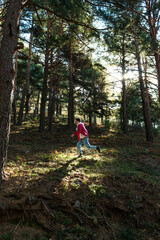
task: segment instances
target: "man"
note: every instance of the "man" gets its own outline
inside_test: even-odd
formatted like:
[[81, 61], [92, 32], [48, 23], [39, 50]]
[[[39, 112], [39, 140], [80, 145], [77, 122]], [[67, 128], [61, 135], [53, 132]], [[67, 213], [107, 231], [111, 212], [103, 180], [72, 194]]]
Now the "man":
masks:
[[73, 135], [72, 133], [71, 137], [74, 137], [76, 134], [78, 137], [78, 142], [76, 146], [77, 146], [77, 148], [79, 155], [78, 157], [81, 157], [83, 154], [81, 148], [82, 145], [84, 145], [89, 149], [98, 150], [99, 153], [100, 151], [100, 146], [91, 146], [88, 140], [88, 132], [84, 125], [85, 124], [81, 122], [79, 118], [76, 118], [75, 120], [77, 127], [76, 131], [77, 130]]

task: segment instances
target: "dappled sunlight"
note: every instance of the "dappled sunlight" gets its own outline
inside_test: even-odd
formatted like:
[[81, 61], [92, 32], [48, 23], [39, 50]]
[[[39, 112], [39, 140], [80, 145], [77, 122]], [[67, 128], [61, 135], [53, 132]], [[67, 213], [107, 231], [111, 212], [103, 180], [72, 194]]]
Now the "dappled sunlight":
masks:
[[[159, 144], [151, 145], [147, 145], [140, 138], [134, 139], [129, 137], [125, 138], [122, 134], [117, 135], [113, 133], [105, 135], [97, 140], [101, 147], [101, 152], [94, 151], [83, 149], [83, 157], [77, 158], [76, 140], [70, 140], [65, 143], [65, 139], [57, 142], [59, 136], [57, 132], [49, 135], [46, 132], [43, 136], [35, 131], [33, 135], [29, 129], [24, 135], [22, 129], [22, 134], [14, 132], [11, 138], [8, 161], [6, 168], [7, 177], [7, 181], [1, 185], [1, 193], [6, 201], [7, 207], [10, 207], [11, 200], [21, 214], [19, 221], [21, 220], [25, 211], [34, 221], [48, 229], [53, 228], [53, 222], [52, 215], [54, 215], [54, 226], [61, 230], [61, 226], [71, 228], [74, 221], [77, 225], [76, 230], [86, 222], [90, 225], [95, 225], [95, 235], [97, 225], [102, 223], [105, 227], [107, 222], [118, 231], [120, 225], [130, 221], [130, 217], [127, 212], [133, 212], [136, 217], [132, 216], [132, 221], [141, 221], [142, 229], [146, 223], [143, 219], [146, 214], [152, 219], [157, 209], [157, 203], [156, 196], [158, 196], [159, 172]], [[96, 142], [96, 135], [91, 136], [91, 143]], [[148, 201], [152, 206], [152, 211], [148, 211]], [[141, 212], [137, 211], [141, 205]], [[30, 209], [35, 210], [28, 213]]]
[[160, 15], [160, 1], [92, 0], [14, 0], [2, 0], [0, 4], [0, 105], [0, 223], [0, 240], [160, 240], [160, 116]]

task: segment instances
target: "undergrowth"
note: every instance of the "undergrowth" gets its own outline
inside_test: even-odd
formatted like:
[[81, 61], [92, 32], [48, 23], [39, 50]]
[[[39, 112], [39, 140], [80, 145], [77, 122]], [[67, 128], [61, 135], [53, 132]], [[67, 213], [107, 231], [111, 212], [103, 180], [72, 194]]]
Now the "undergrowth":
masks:
[[[144, 136], [135, 135], [131, 134], [127, 136], [113, 132], [109, 132], [101, 127], [90, 133], [90, 143], [93, 145], [101, 145], [101, 153], [84, 149], [84, 156], [77, 159], [76, 140], [70, 138], [71, 133], [66, 126], [56, 125], [52, 134], [47, 132], [42, 134], [38, 133], [38, 126], [34, 123], [27, 126], [27, 121], [21, 128], [17, 127], [12, 127], [9, 149], [8, 162], [6, 167], [7, 181], [1, 185], [0, 205], [6, 207], [5, 211], [6, 216], [2, 216], [1, 222], [3, 227], [0, 231], [1, 239], [15, 240], [24, 239], [30, 239], [47, 240], [51, 239], [66, 240], [98, 239], [147, 240], [152, 239], [157, 240], [160, 238], [159, 217], [160, 196], [159, 192], [160, 182], [159, 176], [160, 168], [160, 144], [158, 140], [151, 144], [145, 142]], [[6, 205], [5, 198], [13, 202], [13, 207], [12, 211], [18, 220], [14, 220], [10, 210]], [[30, 221], [30, 226], [25, 224], [27, 218], [28, 224]], [[17, 203], [18, 200], [21, 204], [21, 209]], [[33, 222], [36, 222], [36, 228]], [[21, 200], [25, 198], [25, 202]]]

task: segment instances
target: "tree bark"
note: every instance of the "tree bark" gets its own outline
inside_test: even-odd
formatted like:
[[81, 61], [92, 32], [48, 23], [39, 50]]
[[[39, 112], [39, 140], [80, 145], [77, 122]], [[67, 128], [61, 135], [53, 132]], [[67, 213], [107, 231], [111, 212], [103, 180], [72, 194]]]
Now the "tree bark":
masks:
[[16, 113], [17, 115], [16, 107], [16, 99], [17, 95], [16, 97], [17, 93], [16, 86], [14, 89], [14, 96], [12, 104], [12, 112], [13, 116], [12, 117], [13, 121], [12, 119], [13, 125], [16, 125], [17, 117]]
[[17, 85], [16, 87], [17, 83], [16, 85], [17, 72], [18, 60], [18, 51], [16, 54], [15, 69], [15, 74], [14, 89], [14, 93], [12, 94], [14, 94], [12, 106], [13, 122], [12, 120], [14, 126], [15, 124], [16, 126], [17, 118], [17, 113], [16, 106], [17, 92]]
[[[136, 53], [136, 57], [138, 66], [139, 78], [140, 86], [142, 101], [143, 112], [145, 127], [146, 136], [146, 140], [149, 142], [153, 142], [153, 135], [152, 126], [150, 110], [149, 102], [146, 96], [146, 94], [143, 79], [142, 72], [142, 68], [140, 55], [138, 39], [137, 35], [136, 26], [134, 22], [133, 23], [133, 30], [135, 43]], [[134, 16], [133, 19], [134, 21]]]
[[92, 127], [92, 113], [93, 112], [89, 111], [89, 127]]
[[158, 91], [159, 101], [160, 103], [160, 56], [158, 52], [158, 49], [156, 53], [155, 51], [155, 57], [156, 65], [157, 73], [158, 87]]
[[32, 49], [33, 33], [33, 17], [32, 20], [32, 25], [30, 34], [29, 49], [28, 61], [27, 66], [26, 78], [26, 82], [23, 90], [21, 101], [18, 120], [18, 125], [21, 125], [23, 120], [23, 115], [24, 109], [25, 99], [27, 96], [29, 90], [30, 78], [30, 73], [31, 57]]
[[126, 88], [125, 73], [126, 69], [125, 68], [125, 34], [123, 31], [123, 35], [122, 50], [122, 112], [123, 110], [122, 118], [123, 128], [123, 132], [126, 134], [128, 134], [128, 126], [127, 111], [126, 100], [127, 102], [126, 95]]
[[39, 104], [40, 92], [38, 91], [37, 101], [35, 107], [34, 111], [34, 115], [38, 115], [39, 109]]
[[[152, 1], [145, 0], [146, 6], [147, 11], [148, 19], [149, 28], [151, 39], [152, 48], [154, 52], [155, 61], [156, 65], [157, 76], [158, 84], [158, 90], [159, 102], [160, 100], [160, 59], [159, 48], [159, 44], [157, 38], [159, 26], [159, 15], [154, 13], [156, 12], [154, 11], [158, 11], [157, 10], [154, 5], [155, 3], [156, 2]], [[157, 27], [156, 25], [157, 23]]]
[[40, 121], [39, 132], [43, 132], [45, 129], [45, 111], [46, 107], [47, 93], [47, 88], [48, 72], [48, 68], [49, 52], [49, 41], [50, 33], [51, 23], [49, 18], [47, 25], [47, 29], [46, 42], [45, 59], [45, 63], [44, 74], [43, 83], [42, 96], [41, 100], [40, 115]]
[[149, 105], [150, 107], [151, 103], [150, 105], [150, 100], [148, 88], [148, 80], [147, 71], [147, 67], [148, 61], [147, 63], [147, 58], [146, 56], [143, 62], [144, 74], [145, 89], [146, 93], [146, 98], [148, 99]]
[[9, 0], [8, 6], [3, 24], [3, 35], [0, 48], [0, 104], [0, 159], [0, 182], [5, 177], [5, 173], [4, 169], [5, 163], [7, 159], [7, 154], [9, 137], [10, 129], [10, 114], [13, 90], [15, 78], [14, 59], [16, 48], [18, 42], [18, 38], [19, 20], [22, 10], [22, 0]]
[[[60, 58], [60, 46], [58, 46], [57, 56], [56, 61], [55, 73], [54, 82], [53, 81], [53, 73], [51, 73], [51, 81], [54, 83], [49, 85], [51, 85], [51, 95], [49, 99], [50, 100], [49, 103], [50, 108], [49, 109], [48, 121], [48, 125], [49, 131], [52, 131], [53, 129], [53, 123], [55, 112], [56, 96], [57, 87], [58, 81], [59, 62]], [[63, 23], [61, 20], [60, 28], [59, 37], [61, 37], [63, 32]]]
[[59, 102], [60, 96], [58, 94], [56, 104], [56, 116], [59, 116], [60, 110], [60, 103]]
[[72, 42], [70, 42], [70, 52], [69, 67], [69, 95], [68, 110], [68, 125], [70, 129], [73, 129], [74, 125], [74, 88], [73, 73], [73, 58], [72, 54], [73, 55], [72, 51], [73, 45], [72, 47]]
[[27, 116], [29, 113], [29, 103], [32, 93], [32, 92], [27, 91], [26, 95], [25, 108], [25, 115]]
[[[54, 79], [53, 72], [54, 68], [53, 61], [53, 49], [51, 50], [50, 63], [50, 75], [49, 90], [49, 96], [48, 111], [48, 128], [49, 128], [51, 120], [51, 109], [53, 109], [52, 102], [52, 95], [54, 94], [53, 90], [54, 92]], [[53, 122], [53, 119], [52, 120]]]

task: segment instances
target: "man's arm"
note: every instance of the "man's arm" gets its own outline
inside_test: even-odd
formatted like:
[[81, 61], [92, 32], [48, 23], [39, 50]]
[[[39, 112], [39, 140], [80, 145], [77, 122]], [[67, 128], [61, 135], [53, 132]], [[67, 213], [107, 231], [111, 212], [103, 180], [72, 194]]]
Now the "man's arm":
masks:
[[73, 137], [76, 135], [79, 135], [82, 131], [83, 126], [81, 125], [83, 124], [79, 124], [78, 126], [78, 130], [73, 134], [70, 136]]

